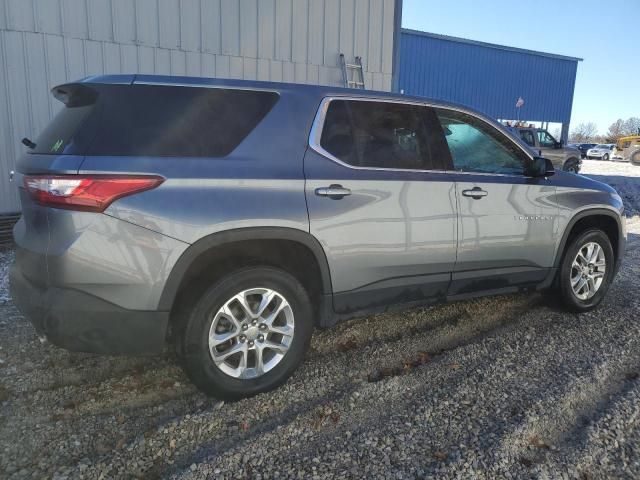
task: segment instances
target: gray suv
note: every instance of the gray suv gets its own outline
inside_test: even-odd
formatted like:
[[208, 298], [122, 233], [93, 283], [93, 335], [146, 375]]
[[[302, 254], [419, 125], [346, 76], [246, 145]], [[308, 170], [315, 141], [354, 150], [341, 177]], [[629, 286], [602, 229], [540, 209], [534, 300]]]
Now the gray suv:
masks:
[[240, 398], [282, 385], [303, 358], [314, 327], [328, 327], [337, 321], [400, 306], [408, 307], [484, 295], [531, 290], [552, 290], [574, 311], [587, 311], [601, 303], [620, 263], [626, 239], [622, 200], [610, 186], [579, 176], [556, 171], [547, 159], [532, 156], [529, 147], [493, 120], [462, 106], [391, 94], [317, 86], [139, 75], [94, 77], [52, 89], [65, 107], [35, 141], [24, 140], [31, 149], [19, 160], [16, 177], [22, 202], [22, 218], [15, 227], [16, 261], [11, 272], [12, 297], [42, 336], [68, 350], [114, 354], [159, 353], [167, 342], [174, 345], [189, 377], [203, 392], [223, 398]]

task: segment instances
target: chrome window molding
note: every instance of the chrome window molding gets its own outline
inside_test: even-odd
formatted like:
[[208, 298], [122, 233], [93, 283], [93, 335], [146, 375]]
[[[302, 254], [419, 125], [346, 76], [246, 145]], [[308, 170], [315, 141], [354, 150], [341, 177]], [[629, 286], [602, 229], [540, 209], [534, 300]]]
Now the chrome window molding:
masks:
[[281, 92], [277, 89], [254, 87], [245, 87], [234, 85], [233, 86], [216, 84], [211, 84], [202, 82], [186, 83], [179, 83], [167, 81], [154, 81], [134, 80], [131, 85], [160, 86], [191, 87], [194, 88], [205, 88], [231, 90], [248, 91], [276, 93], [281, 98]]
[[[323, 98], [315, 116], [309, 136], [309, 147], [317, 153], [342, 166], [353, 170], [376, 171], [415, 172], [438, 173], [472, 175], [495, 176], [517, 178], [527, 178], [526, 175], [504, 174], [485, 172], [472, 172], [452, 170], [430, 169], [411, 169], [376, 167], [367, 167], [351, 165], [339, 159], [323, 148], [320, 143], [326, 115], [329, 105], [334, 100], [361, 101], [369, 102], [390, 103], [421, 106], [444, 109], [469, 115], [490, 126], [500, 135], [507, 136], [502, 131], [474, 112], [466, 109], [453, 107], [430, 102], [424, 102], [413, 100], [408, 100], [384, 98], [351, 96], [329, 96]], [[520, 145], [507, 137], [509, 141], [517, 146], [525, 155], [528, 159], [533, 160], [531, 153], [526, 150]]]

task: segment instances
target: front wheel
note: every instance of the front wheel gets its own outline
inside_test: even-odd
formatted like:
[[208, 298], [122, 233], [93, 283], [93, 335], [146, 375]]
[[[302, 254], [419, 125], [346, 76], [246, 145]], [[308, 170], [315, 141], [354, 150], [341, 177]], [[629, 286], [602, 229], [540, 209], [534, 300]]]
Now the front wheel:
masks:
[[285, 271], [269, 267], [252, 267], [230, 274], [207, 290], [184, 315], [183, 321], [184, 329], [178, 341], [185, 371], [195, 385], [208, 395], [223, 399], [237, 399], [273, 389], [285, 382], [301, 362], [308, 347], [313, 329], [312, 309], [307, 293], [298, 280]]
[[563, 169], [568, 172], [578, 174], [579, 172], [579, 164], [577, 161], [573, 161], [569, 160], [565, 164]]
[[613, 250], [609, 239], [603, 231], [597, 229], [593, 229], [584, 232], [571, 242], [567, 248], [560, 269], [560, 288], [563, 302], [568, 309], [575, 312], [583, 312], [591, 310], [597, 307], [605, 296], [613, 277], [615, 260]]
[[602, 158], [603, 161], [608, 161], [609, 159], [609, 154], [604, 154]]

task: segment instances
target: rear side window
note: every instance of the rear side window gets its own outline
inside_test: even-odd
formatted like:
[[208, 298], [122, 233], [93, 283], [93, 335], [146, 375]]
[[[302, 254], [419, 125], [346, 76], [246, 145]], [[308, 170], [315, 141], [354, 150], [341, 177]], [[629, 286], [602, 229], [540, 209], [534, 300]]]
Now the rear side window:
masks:
[[522, 130], [521, 129], [520, 134], [521, 139], [531, 146], [535, 146], [535, 142], [533, 133], [529, 130]]
[[63, 110], [36, 142], [37, 153], [63, 153], [85, 155], [202, 157], [222, 157], [232, 152], [269, 112], [278, 99], [278, 94], [273, 92], [211, 88], [140, 85], [92, 85], [88, 88], [96, 92], [95, 99], [91, 105], [68, 106]]
[[[332, 100], [329, 105], [322, 131], [320, 146], [336, 158], [347, 164], [360, 167], [404, 169], [433, 169], [433, 159], [427, 126], [429, 113], [435, 116], [429, 109], [423, 106], [389, 102], [350, 100]], [[437, 129], [442, 131], [435, 121]]]
[[470, 115], [464, 113], [442, 109], [437, 109], [438, 114], [452, 158], [454, 170], [471, 172], [522, 175], [528, 158], [517, 145], [488, 124]]
[[98, 92], [83, 86], [76, 86], [72, 97], [63, 90], [57, 91], [57, 96], [67, 104], [56, 116], [39, 135], [36, 140], [36, 146], [29, 152], [43, 154], [61, 154], [87, 150], [87, 144], [91, 139], [84, 138], [81, 132], [81, 127], [94, 108]]

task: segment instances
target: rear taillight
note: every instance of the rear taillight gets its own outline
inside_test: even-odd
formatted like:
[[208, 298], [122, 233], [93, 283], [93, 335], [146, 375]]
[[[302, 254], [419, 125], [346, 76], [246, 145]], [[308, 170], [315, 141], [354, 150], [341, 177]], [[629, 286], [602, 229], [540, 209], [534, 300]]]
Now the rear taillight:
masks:
[[154, 188], [161, 184], [165, 180], [161, 177], [155, 176], [105, 175], [58, 175], [54, 176], [44, 175], [24, 176], [24, 186], [34, 200], [41, 205], [50, 207], [93, 212], [102, 212], [113, 202], [120, 198]]

